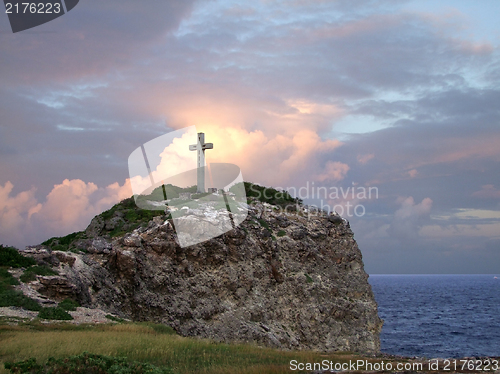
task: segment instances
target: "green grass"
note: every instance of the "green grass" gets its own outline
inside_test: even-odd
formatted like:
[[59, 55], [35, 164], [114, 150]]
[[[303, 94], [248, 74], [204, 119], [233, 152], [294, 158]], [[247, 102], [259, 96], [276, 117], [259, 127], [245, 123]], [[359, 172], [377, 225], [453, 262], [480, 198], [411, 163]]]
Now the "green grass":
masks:
[[36, 280], [36, 275], [47, 276], [54, 275], [58, 275], [58, 273], [50, 268], [50, 267], [43, 265], [36, 265], [30, 267], [24, 271], [22, 275], [20, 276], [20, 280], [25, 283], [30, 282]]
[[15, 268], [26, 267], [36, 264], [34, 259], [22, 256], [16, 248], [7, 246], [0, 245], [0, 266], [11, 267]]
[[[360, 356], [337, 353], [326, 354], [318, 352], [305, 351], [297, 352], [263, 348], [248, 344], [225, 344], [203, 339], [185, 338], [165, 331], [164, 327], [149, 323], [132, 323], [80, 326], [66, 323], [42, 324], [35, 321], [16, 326], [0, 325], [0, 358], [2, 362], [18, 362], [34, 358], [39, 363], [45, 363], [51, 357], [57, 360], [80, 355], [84, 352], [111, 357], [126, 357], [127, 362], [138, 362], [151, 364], [161, 368], [172, 368], [174, 374], [202, 373], [207, 374], [279, 374], [290, 373], [290, 360], [297, 360], [301, 362], [319, 362], [324, 359], [345, 363], [349, 358]], [[6, 373], [9, 371], [0, 369], [0, 374]]]
[[[37, 364], [46, 363], [50, 357], [59, 360], [64, 359], [71, 363], [84, 352], [105, 356], [97, 359], [106, 361], [110, 358], [126, 357], [125, 361], [115, 361], [130, 364], [134, 362], [146, 363], [159, 368], [170, 369], [176, 374], [200, 373], [209, 374], [279, 374], [290, 373], [289, 362], [294, 359], [300, 362], [320, 362], [325, 359], [337, 362], [343, 362], [361, 357], [357, 355], [338, 353], [327, 354], [309, 351], [283, 351], [246, 344], [224, 344], [202, 339], [186, 338], [173, 334], [165, 326], [148, 323], [129, 323], [80, 326], [66, 323], [42, 324], [35, 321], [15, 326], [0, 324], [0, 361], [5, 362], [20, 362], [32, 358], [37, 360], [30, 363]], [[6, 369], [0, 369], [0, 374], [9, 373]], [[62, 370], [58, 373], [70, 373]]]
[[40, 310], [38, 317], [39, 318], [51, 320], [72, 320], [73, 318], [72, 316], [63, 309], [59, 307], [45, 307]]

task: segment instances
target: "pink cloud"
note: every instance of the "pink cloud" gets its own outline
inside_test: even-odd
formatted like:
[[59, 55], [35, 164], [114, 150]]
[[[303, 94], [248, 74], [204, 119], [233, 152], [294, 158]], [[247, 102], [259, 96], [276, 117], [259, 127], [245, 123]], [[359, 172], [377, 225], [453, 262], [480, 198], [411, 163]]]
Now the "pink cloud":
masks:
[[480, 198], [500, 198], [500, 190], [497, 190], [493, 185], [489, 184], [487, 185], [482, 186], [481, 190], [475, 192], [471, 195]]
[[62, 183], [55, 186], [46, 197], [45, 202], [39, 202], [35, 197], [35, 188], [21, 192], [16, 195], [12, 195], [14, 185], [8, 181], [4, 186], [0, 186], [0, 243], [19, 246], [38, 243], [52, 236], [62, 236], [85, 228], [94, 216], [132, 194], [130, 184], [128, 180], [121, 186], [116, 182], [104, 188], [100, 188], [93, 183], [87, 183], [79, 179], [73, 180], [66, 179]]
[[322, 174], [318, 175], [317, 180], [322, 181], [338, 181], [343, 180], [349, 169], [348, 165], [340, 162], [336, 162], [328, 161]]
[[363, 155], [359, 155], [357, 156], [357, 160], [359, 163], [364, 165], [365, 164], [369, 161], [375, 157], [375, 155], [373, 154], [365, 154]]
[[411, 179], [412, 178], [413, 178], [417, 176], [418, 172], [416, 169], [411, 169], [413, 170], [410, 170], [407, 172]]

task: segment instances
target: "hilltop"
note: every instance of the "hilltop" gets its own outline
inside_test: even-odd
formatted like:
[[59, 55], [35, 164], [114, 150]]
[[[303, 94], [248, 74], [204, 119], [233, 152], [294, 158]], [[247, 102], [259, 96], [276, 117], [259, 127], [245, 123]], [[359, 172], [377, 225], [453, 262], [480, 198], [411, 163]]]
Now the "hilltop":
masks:
[[[176, 190], [171, 186], [166, 186], [169, 199], [156, 210], [144, 210], [137, 207], [133, 198], [126, 199], [93, 219], [86, 230], [58, 238], [51, 238], [38, 246], [28, 247], [24, 253], [58, 274], [35, 275], [27, 284], [35, 291], [55, 301], [73, 299], [83, 306], [100, 309], [115, 316], [136, 321], [151, 321], [168, 325], [181, 335], [208, 338], [223, 342], [247, 342], [276, 348], [300, 350], [378, 352], [380, 348], [379, 335], [382, 323], [377, 314], [377, 306], [363, 266], [362, 256], [348, 222], [337, 215], [319, 211], [306, 206], [285, 192], [245, 182], [246, 203], [236, 202], [228, 192], [224, 206], [217, 206], [217, 198], [212, 205], [210, 194], [195, 195], [194, 191]], [[192, 223], [202, 214], [222, 214], [227, 207], [244, 209], [245, 218], [240, 225], [216, 237], [184, 248], [179, 245], [173, 220], [176, 216]], [[163, 190], [154, 190], [153, 194], [165, 194]]]

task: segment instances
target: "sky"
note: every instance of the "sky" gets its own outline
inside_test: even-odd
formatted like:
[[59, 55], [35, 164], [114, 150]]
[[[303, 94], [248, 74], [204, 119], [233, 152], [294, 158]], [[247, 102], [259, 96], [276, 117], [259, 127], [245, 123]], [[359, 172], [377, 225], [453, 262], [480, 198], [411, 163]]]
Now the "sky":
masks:
[[[13, 34], [5, 13], [0, 18], [0, 243], [22, 247], [86, 228], [92, 217], [132, 194], [127, 164], [128, 156], [142, 144], [163, 134], [195, 125], [215, 147], [207, 153], [207, 162], [232, 162], [240, 167], [245, 180], [264, 185], [306, 191], [306, 203], [332, 207], [348, 219], [354, 232], [368, 273], [500, 273], [500, 62], [500, 2], [496, 0], [368, 0], [358, 1], [338, 0], [182, 1], [82, 0], [71, 12], [41, 26]], [[320, 197], [311, 193], [324, 186]], [[348, 204], [357, 209], [348, 213]]]

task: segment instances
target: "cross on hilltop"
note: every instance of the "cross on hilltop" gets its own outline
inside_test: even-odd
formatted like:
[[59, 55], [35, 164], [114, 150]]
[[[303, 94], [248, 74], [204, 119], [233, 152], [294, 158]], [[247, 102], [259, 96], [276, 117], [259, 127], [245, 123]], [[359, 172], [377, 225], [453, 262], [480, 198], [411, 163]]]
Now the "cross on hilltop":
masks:
[[189, 151], [197, 151], [197, 193], [205, 193], [205, 149], [213, 149], [213, 143], [205, 143], [205, 134], [201, 132], [196, 135], [198, 139], [197, 144], [193, 145], [189, 145]]

